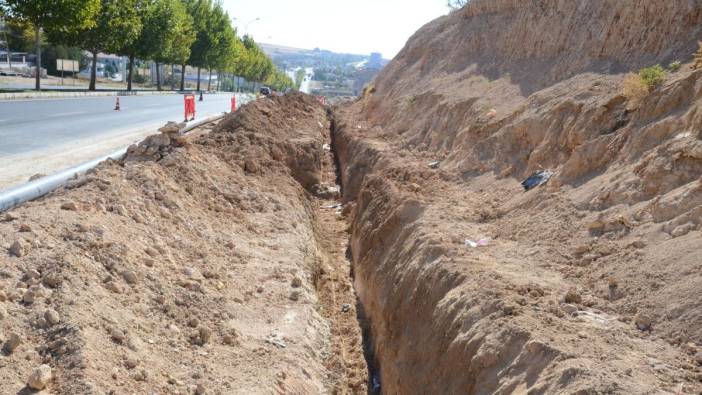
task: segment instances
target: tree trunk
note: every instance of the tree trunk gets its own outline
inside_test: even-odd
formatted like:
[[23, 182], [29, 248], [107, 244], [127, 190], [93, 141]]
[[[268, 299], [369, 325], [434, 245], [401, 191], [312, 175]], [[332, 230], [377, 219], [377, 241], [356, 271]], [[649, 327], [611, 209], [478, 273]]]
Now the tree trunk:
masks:
[[128, 84], [127, 89], [128, 91], [132, 91], [133, 70], [134, 62], [134, 57], [135, 56], [131, 55], [128, 58]]
[[181, 70], [181, 75], [180, 90], [183, 91], [184, 91], [184, 87], [185, 75], [186, 66], [187, 65], [183, 64]]
[[155, 62], [156, 73], [157, 85], [157, 90], [160, 91], [162, 90], [161, 84], [161, 80], [160, 65], [158, 62]]
[[220, 91], [221, 81], [221, 72], [219, 71], [217, 71], [218, 81], [217, 80], [216, 90], [219, 91]]
[[171, 64], [171, 90], [175, 91], [175, 79], [174, 64]]
[[197, 86], [196, 90], [199, 91], [200, 91], [201, 84], [200, 79], [201, 73], [201, 69], [199, 66], [197, 69]]
[[98, 54], [98, 50], [94, 50], [93, 52], [93, 56], [91, 70], [91, 74], [89, 86], [89, 90], [91, 91], [95, 91], [96, 89], [96, 75]]
[[36, 57], [36, 61], [35, 84], [35, 89], [40, 91], [41, 87], [41, 40], [40, 41], [41, 33], [41, 26], [35, 26], [35, 35]]
[[212, 73], [211, 69], [207, 71], [209, 71], [208, 83], [208, 87], [207, 90], [210, 91], [211, 89], [211, 81]]

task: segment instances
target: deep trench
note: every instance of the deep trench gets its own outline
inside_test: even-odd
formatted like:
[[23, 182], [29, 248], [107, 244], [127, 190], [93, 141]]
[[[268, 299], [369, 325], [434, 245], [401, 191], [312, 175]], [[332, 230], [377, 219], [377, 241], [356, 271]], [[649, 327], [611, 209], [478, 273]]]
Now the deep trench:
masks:
[[[361, 331], [362, 339], [363, 355], [366, 361], [368, 378], [367, 386], [369, 395], [382, 395], [382, 389], [380, 379], [380, 367], [375, 352], [372, 336], [370, 319], [366, 313], [365, 308], [356, 292], [356, 279], [354, 273], [354, 265], [353, 252], [349, 243], [346, 253], [346, 258], [350, 267], [349, 272], [356, 296], [356, 318]], [[328, 108], [327, 113], [329, 124], [330, 147], [332, 155], [335, 174], [335, 182], [340, 188], [340, 195], [343, 203], [344, 190], [343, 179], [341, 172], [341, 165], [337, 151], [336, 132], [336, 123], [333, 110]]]

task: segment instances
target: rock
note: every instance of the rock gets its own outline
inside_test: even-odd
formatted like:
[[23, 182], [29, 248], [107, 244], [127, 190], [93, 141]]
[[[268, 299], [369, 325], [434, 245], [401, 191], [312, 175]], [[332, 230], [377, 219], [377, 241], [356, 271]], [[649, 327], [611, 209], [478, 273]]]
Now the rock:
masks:
[[351, 310], [351, 305], [346, 303], [344, 304], [342, 304], [341, 308], [342, 312], [347, 312]]
[[293, 278], [291, 282], [291, 286], [294, 288], [298, 288], [302, 286], [302, 279], [296, 276], [296, 277]]
[[194, 328], [198, 327], [199, 323], [199, 320], [197, 318], [193, 318], [188, 321], [188, 325], [193, 328]]
[[702, 366], [702, 351], [698, 352], [697, 352], [694, 357], [696, 363], [700, 366]]
[[44, 315], [44, 319], [45, 319], [47, 324], [52, 326], [58, 324], [60, 321], [60, 316], [58, 312], [52, 309], [49, 309], [45, 311]]
[[3, 347], [4, 351], [9, 354], [13, 352], [18, 348], [21, 343], [21, 338], [15, 333], [11, 333], [5, 343]]
[[20, 218], [11, 213], [6, 213], [3, 220], [5, 222], [11, 222], [16, 220]]
[[123, 293], [123, 289], [121, 285], [111, 280], [112, 281], [108, 281], [105, 283], [105, 287], [109, 290], [115, 293], [119, 294]]
[[128, 369], [134, 369], [137, 365], [138, 367], [138, 361], [134, 358], [127, 358], [125, 361], [125, 365], [127, 368]]
[[7, 311], [4, 306], [0, 306], [0, 320], [2, 320], [7, 317]]
[[38, 390], [43, 390], [48, 384], [52, 378], [52, 371], [50, 366], [46, 364], [42, 364], [33, 371], [28, 380], [27, 384], [31, 389]]
[[206, 395], [207, 392], [205, 387], [201, 384], [199, 384], [196, 386], [195, 393], [197, 395]]
[[63, 282], [63, 278], [58, 274], [54, 273], [50, 273], [45, 275], [42, 279], [42, 283], [46, 286], [50, 288], [56, 288], [60, 286]]
[[41, 273], [38, 271], [34, 269], [30, 269], [25, 272], [25, 278], [28, 279], [37, 279], [41, 277]]
[[145, 370], [143, 369], [141, 370], [135, 374], [134, 373], [133, 379], [136, 381], [146, 381], [148, 377], [148, 372]]
[[24, 241], [20, 240], [17, 240], [10, 246], [9, 251], [10, 255], [14, 256], [19, 257], [25, 256], [28, 252], [29, 247]]
[[28, 181], [33, 181], [37, 180], [46, 176], [46, 175], [41, 173], [37, 173], [29, 177]]
[[212, 334], [212, 330], [207, 327], [203, 326], [202, 325], [199, 329], [199, 333], [200, 339], [204, 345], [206, 343], [211, 339]]
[[137, 282], [137, 277], [136, 273], [132, 271], [127, 270], [122, 272], [122, 277], [124, 278], [125, 282], [131, 285], [136, 284]]
[[171, 121], [169, 121], [162, 127], [157, 130], [161, 132], [161, 133], [170, 134], [176, 134], [186, 125], [183, 123], [179, 124], [175, 122]]
[[293, 301], [298, 301], [300, 297], [300, 292], [296, 290], [290, 293], [289, 299]]
[[576, 290], [572, 289], [565, 294], [564, 301], [567, 303], [576, 304], [580, 304], [582, 301], [582, 297]]
[[31, 304], [35, 301], [37, 296], [35, 292], [32, 290], [27, 290], [24, 294], [22, 300], [23, 302], [27, 304]]
[[122, 343], [123, 343], [126, 338], [126, 337], [125, 333], [121, 330], [117, 328], [112, 328], [110, 332], [111, 339], [116, 342], [121, 344]]
[[636, 326], [639, 330], [644, 331], [651, 331], [652, 321], [650, 317], [642, 313], [639, 313], [635, 316], [634, 321]]
[[575, 306], [571, 304], [561, 304], [561, 306], [560, 307], [563, 312], [568, 315], [572, 315], [576, 313], [578, 310], [579, 309]]
[[19, 232], [24, 233], [31, 232], [31, 227], [27, 224], [21, 224], [19, 228]]
[[77, 211], [78, 209], [78, 207], [76, 203], [74, 202], [65, 202], [59, 207], [63, 210], [72, 211]]
[[440, 163], [439, 161], [433, 161], [428, 163], [428, 167], [433, 169], [437, 169], [439, 167]]

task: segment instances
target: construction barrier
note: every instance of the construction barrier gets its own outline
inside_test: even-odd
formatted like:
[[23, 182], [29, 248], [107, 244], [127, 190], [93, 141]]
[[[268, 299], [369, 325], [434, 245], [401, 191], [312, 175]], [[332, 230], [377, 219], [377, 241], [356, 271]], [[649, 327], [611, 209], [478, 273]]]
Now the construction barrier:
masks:
[[187, 122], [195, 119], [195, 96], [191, 94], [185, 94], [184, 97], [184, 114], [185, 112], [184, 121]]
[[237, 105], [236, 96], [233, 96], [231, 100], [231, 112], [235, 112], [237, 109]]

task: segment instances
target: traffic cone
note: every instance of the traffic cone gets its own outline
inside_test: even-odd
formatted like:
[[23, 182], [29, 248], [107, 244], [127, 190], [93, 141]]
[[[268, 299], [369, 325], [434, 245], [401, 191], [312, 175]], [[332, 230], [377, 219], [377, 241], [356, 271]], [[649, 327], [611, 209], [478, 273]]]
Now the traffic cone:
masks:
[[116, 105], [114, 110], [116, 111], [120, 111], [120, 104], [119, 97], [117, 97], [116, 100]]
[[203, 92], [201, 90], [200, 93], [199, 101], [203, 101], [204, 100], [203, 96]]

